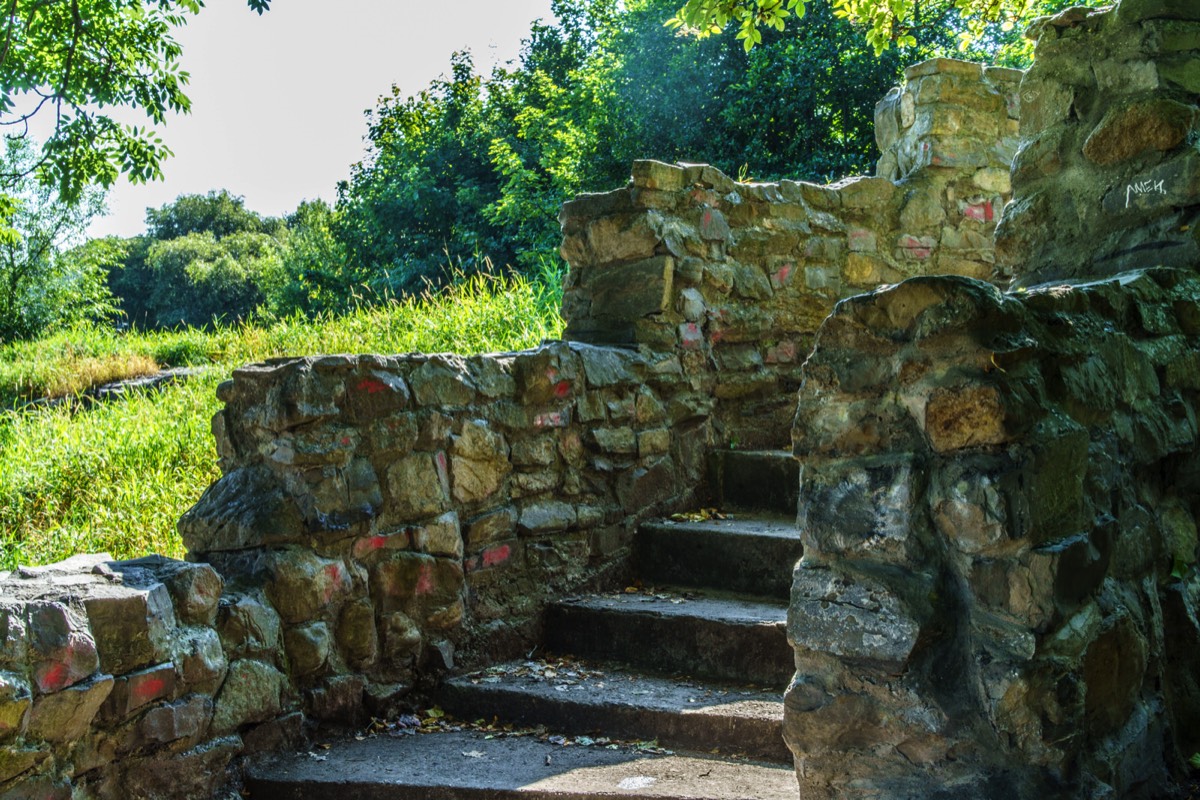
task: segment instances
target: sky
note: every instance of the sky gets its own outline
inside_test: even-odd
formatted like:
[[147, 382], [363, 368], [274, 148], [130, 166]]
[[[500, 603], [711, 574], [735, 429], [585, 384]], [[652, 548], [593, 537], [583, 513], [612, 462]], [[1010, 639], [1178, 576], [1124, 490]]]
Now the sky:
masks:
[[[475, 57], [476, 68], [486, 74], [493, 65], [515, 59], [534, 19], [550, 19], [550, 0], [456, 0], [452, 3], [406, 0], [274, 0], [271, 9], [259, 17], [240, 0], [209, 0], [207, 7], [175, 35], [183, 48], [182, 65], [192, 76], [187, 92], [192, 101], [191, 114], [170, 117], [157, 131], [174, 154], [163, 166], [164, 181], [134, 186], [122, 179], [108, 194], [109, 215], [92, 223], [89, 236], [142, 234], [146, 207], [160, 207], [181, 195], [224, 189], [245, 198], [247, 208], [274, 217], [293, 211], [302, 199], [334, 200], [336, 183], [349, 177], [349, 166], [364, 156], [365, 112], [396, 83], [405, 96], [417, 93], [440, 75], [449, 75], [451, 53], [468, 48]], [[142, 124], [144, 119], [122, 116], [122, 120]]]

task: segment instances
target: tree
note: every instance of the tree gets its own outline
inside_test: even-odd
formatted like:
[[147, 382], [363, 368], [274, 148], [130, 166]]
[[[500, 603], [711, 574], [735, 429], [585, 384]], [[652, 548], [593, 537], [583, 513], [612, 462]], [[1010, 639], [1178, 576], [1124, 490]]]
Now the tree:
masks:
[[83, 191], [74, 203], [63, 202], [50, 187], [40, 184], [31, 177], [29, 166], [38, 158], [33, 145], [26, 139], [10, 139], [5, 142], [3, 170], [25, 176], [9, 186], [13, 205], [10, 221], [12, 235], [0, 240], [0, 343], [34, 337], [49, 329], [91, 317], [106, 316], [113, 312], [111, 299], [103, 278], [105, 271], [120, 256], [119, 252], [102, 245], [62, 254], [63, 250], [80, 241], [90, 221], [103, 211], [103, 193], [93, 189]]
[[[55, 188], [63, 203], [77, 202], [88, 185], [111, 186], [120, 173], [137, 182], [158, 178], [168, 150], [150, 127], [121, 125], [102, 109], [121, 106], [142, 111], [152, 124], [162, 124], [168, 111], [186, 112], [191, 104], [184, 90], [189, 75], [178, 68], [181, 49], [171, 33], [204, 5], [202, 0], [4, 0], [0, 5], [0, 124], [9, 138], [25, 138], [35, 118], [50, 117], [54, 123], [37, 159], [0, 172], [0, 194], [10, 194], [28, 174], [35, 174], [41, 183]], [[261, 14], [271, 0], [247, 0], [250, 8]]]
[[[1060, 9], [1069, 3], [1058, 0], [828, 0], [837, 15], [857, 25], [864, 26], [866, 39], [878, 55], [893, 46], [906, 47], [917, 45], [922, 33], [934, 25], [945, 25], [945, 11], [956, 11], [960, 19], [953, 27], [965, 46], [990, 35], [994, 37], [996, 27], [1003, 32], [1012, 32], [1024, 28], [1035, 16]], [[764, 29], [784, 30], [789, 18], [803, 18], [810, 0], [687, 0], [667, 24], [701, 37], [722, 33], [731, 24], [737, 28], [736, 36], [748, 51], [762, 42]], [[1102, 0], [1082, 0], [1082, 5], [1098, 5]]]

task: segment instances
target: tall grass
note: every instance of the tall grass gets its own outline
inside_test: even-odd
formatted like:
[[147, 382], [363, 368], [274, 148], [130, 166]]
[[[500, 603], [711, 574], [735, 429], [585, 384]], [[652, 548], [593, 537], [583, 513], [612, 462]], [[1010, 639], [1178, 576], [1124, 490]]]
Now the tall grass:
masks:
[[[338, 317], [309, 321], [294, 317], [260, 327], [245, 325], [204, 332], [193, 330], [147, 334], [121, 334], [91, 327], [65, 331], [38, 342], [0, 348], [0, 402], [10, 410], [0, 412], [0, 569], [51, 562], [77, 553], [106, 551], [121, 559], [156, 552], [177, 557], [183, 554], [174, 523], [218, 475], [209, 422], [218, 407], [214, 387], [239, 365], [269, 357], [320, 353], [485, 352], [525, 348], [561, 334], [557, 289], [526, 279], [477, 276], [447, 289]], [[72, 393], [88, 388], [102, 371], [83, 375], [79, 365], [91, 362], [134, 363], [139, 357], [164, 366], [202, 365], [200, 374], [187, 383], [97, 406], [19, 407], [22, 400], [44, 395], [51, 387], [73, 386]]]

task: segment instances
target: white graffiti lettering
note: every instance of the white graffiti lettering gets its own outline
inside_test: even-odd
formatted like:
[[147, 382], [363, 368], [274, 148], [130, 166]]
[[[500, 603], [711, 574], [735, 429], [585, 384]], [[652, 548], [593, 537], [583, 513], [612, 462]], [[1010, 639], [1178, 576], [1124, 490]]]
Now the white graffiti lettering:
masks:
[[1129, 208], [1133, 198], [1141, 195], [1152, 194], [1158, 194], [1165, 195], [1165, 180], [1145, 180], [1128, 184], [1126, 191], [1126, 208]]

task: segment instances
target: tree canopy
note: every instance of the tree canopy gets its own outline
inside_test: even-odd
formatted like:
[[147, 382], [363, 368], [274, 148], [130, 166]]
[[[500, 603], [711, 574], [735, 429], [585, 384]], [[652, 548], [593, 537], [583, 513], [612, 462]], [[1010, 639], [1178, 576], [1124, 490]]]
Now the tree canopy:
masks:
[[[142, 111], [151, 125], [162, 124], [168, 111], [187, 111], [191, 103], [184, 90], [189, 75], [178, 67], [181, 50], [172, 32], [203, 7], [203, 0], [5, 0], [0, 6], [0, 126], [8, 138], [26, 138], [35, 120], [50, 120], [51, 133], [46, 137], [38, 158], [23, 168], [56, 191], [63, 202], [76, 202], [88, 185], [110, 186], [121, 173], [136, 183], [160, 177], [162, 160], [171, 153], [150, 126], [119, 124], [106, 109], [121, 107]], [[8, 166], [0, 176], [0, 192], [9, 196], [4, 216], [12, 215], [11, 191], [25, 175]], [[271, 0], [247, 0], [249, 7], [261, 15]]]

